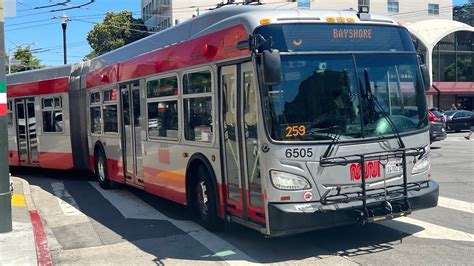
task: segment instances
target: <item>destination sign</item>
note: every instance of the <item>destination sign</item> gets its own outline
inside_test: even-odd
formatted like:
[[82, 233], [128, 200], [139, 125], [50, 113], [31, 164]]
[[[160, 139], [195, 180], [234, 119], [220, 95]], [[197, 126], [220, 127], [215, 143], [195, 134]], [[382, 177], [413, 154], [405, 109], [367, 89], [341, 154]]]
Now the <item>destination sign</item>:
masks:
[[[307, 23], [296, 23], [292, 24], [268, 25], [257, 28], [256, 32], [260, 34], [266, 39], [271, 37], [273, 46], [272, 48], [277, 48], [280, 52], [337, 51], [352, 51], [356, 52], [373, 51], [415, 51], [410, 35], [406, 29], [397, 26], [387, 25], [335, 24]], [[271, 47], [262, 47], [262, 49], [268, 49]]]
[[372, 30], [370, 29], [334, 29], [333, 32], [333, 38], [336, 39], [372, 39]]

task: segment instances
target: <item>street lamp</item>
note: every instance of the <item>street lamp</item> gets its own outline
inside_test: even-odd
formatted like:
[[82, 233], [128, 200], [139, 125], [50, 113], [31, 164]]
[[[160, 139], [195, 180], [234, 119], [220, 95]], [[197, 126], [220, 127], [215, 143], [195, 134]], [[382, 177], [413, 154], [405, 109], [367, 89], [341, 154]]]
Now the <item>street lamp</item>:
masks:
[[14, 62], [16, 63], [12, 57], [12, 52], [15, 51], [20, 48], [24, 46], [36, 45], [38, 43], [34, 42], [33, 43], [29, 43], [16, 45], [12, 48], [8, 49], [8, 74], [11, 74], [11, 67]]
[[62, 28], [63, 34], [63, 42], [64, 60], [64, 64], [67, 64], [67, 53], [66, 38], [66, 34], [67, 24], [69, 20], [69, 18], [64, 12], [63, 15], [60, 16], [60, 20]]

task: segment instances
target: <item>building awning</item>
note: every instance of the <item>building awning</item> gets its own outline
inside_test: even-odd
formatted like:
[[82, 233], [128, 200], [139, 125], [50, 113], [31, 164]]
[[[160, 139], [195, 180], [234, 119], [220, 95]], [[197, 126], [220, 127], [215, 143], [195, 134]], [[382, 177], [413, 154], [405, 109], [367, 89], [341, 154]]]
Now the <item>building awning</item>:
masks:
[[434, 82], [432, 87], [430, 87], [429, 91], [426, 93], [429, 95], [437, 95], [438, 93], [446, 95], [448, 94], [453, 95], [474, 95], [474, 82]]

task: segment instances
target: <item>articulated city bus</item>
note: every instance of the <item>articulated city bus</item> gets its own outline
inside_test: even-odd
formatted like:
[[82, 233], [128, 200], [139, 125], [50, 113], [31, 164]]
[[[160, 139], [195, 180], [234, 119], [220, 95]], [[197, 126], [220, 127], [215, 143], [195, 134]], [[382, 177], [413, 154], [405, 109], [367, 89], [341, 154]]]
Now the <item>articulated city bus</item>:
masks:
[[94, 172], [102, 188], [107, 189], [117, 183], [130, 185], [170, 200], [189, 206], [198, 213], [202, 223], [209, 229], [218, 229], [224, 220], [246, 225], [272, 237], [347, 224], [373, 222], [408, 215], [414, 210], [437, 206], [438, 186], [430, 177], [428, 121], [425, 94], [428, 81], [425, 68], [420, 66], [413, 43], [407, 30], [388, 17], [348, 10], [280, 10], [251, 6], [232, 6], [217, 9], [87, 62], [8, 75], [9, 150], [10, 165], [60, 169], [89, 169]]

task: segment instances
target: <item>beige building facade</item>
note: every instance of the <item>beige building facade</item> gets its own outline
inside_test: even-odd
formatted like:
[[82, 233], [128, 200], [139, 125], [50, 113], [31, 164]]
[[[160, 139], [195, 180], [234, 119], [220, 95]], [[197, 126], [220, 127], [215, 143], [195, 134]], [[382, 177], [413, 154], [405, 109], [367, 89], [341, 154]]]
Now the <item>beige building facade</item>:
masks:
[[[310, 8], [317, 9], [358, 9], [359, 5], [369, 5], [371, 13], [376, 13], [389, 15], [402, 22], [409, 23], [425, 20], [434, 19], [447, 19], [452, 20], [452, 0], [310, 0]], [[164, 29], [203, 13], [207, 12], [223, 1], [217, 0], [141, 0], [142, 18], [150, 30], [157, 31]], [[279, 8], [297, 8], [298, 4], [296, 0], [261, 0], [261, 3], [268, 7]]]

